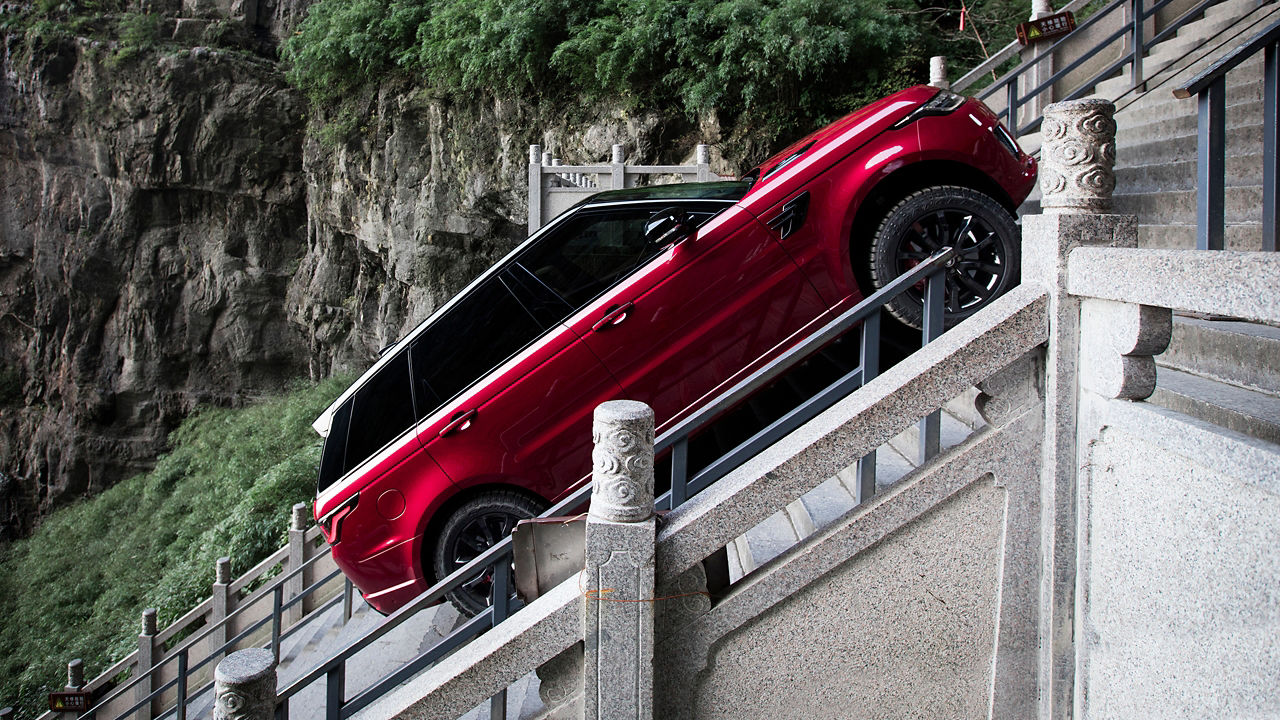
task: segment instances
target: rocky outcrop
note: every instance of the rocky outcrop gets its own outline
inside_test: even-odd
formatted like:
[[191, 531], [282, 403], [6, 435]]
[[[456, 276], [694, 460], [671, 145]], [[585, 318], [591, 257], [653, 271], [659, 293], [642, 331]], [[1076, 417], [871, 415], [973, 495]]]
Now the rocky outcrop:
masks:
[[306, 253], [305, 181], [300, 164], [305, 105], [268, 60], [199, 48], [116, 64], [108, 48], [82, 39], [31, 45], [12, 35], [5, 37], [0, 124], [0, 386], [0, 469], [9, 479], [0, 507], [23, 508], [0, 519], [5, 535], [23, 529], [32, 511], [42, 512], [68, 498], [104, 487], [123, 475], [150, 465], [174, 424], [200, 402], [232, 403], [279, 387], [306, 371], [306, 336], [282, 312], [286, 289]]
[[626, 143], [630, 162], [684, 161], [708, 129], [616, 107], [567, 108], [550, 102], [440, 97], [394, 82], [347, 102], [342, 123], [320, 111], [308, 121], [305, 101], [284, 82], [273, 45], [306, 6], [297, 2], [169, 0], [161, 30], [171, 42], [228, 33], [229, 21], [257, 52], [167, 46], [122, 62], [117, 48], [84, 39], [32, 44], [6, 35], [0, 85], [0, 538], [27, 530], [32, 516], [150, 465], [175, 424], [200, 403], [233, 404], [283, 387], [290, 379], [359, 370], [525, 237], [528, 144], [537, 142], [572, 163], [608, 159], [611, 144]]

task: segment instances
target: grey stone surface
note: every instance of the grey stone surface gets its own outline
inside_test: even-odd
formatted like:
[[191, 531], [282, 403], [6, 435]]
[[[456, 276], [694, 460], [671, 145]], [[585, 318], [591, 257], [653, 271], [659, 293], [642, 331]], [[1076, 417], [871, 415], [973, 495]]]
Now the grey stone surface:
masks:
[[276, 694], [276, 663], [271, 651], [260, 648], [250, 648], [232, 653], [218, 663], [215, 672], [215, 691], [214, 720], [272, 720], [275, 716]]
[[920, 418], [1044, 341], [1047, 332], [1044, 296], [1035, 285], [1024, 284], [870, 383], [722, 479], [667, 516], [658, 547], [659, 584], [705, 558], [788, 503], [835, 474], [900, 432], [905, 418]]
[[1186, 311], [1280, 324], [1280, 253], [1216, 251], [1212, 253], [1189, 250], [1125, 250], [1102, 248], [1080, 248], [1070, 253], [1068, 291], [1074, 295], [1140, 303]]
[[593, 489], [589, 518], [619, 522], [641, 521], [653, 515], [653, 469], [654, 417], [652, 409], [642, 403], [626, 400], [604, 402], [595, 409], [593, 423], [593, 464], [592, 477]]
[[1082, 428], [1091, 439], [1081, 454], [1082, 518], [1090, 539], [1080, 567], [1081, 593], [1080, 646], [1076, 718], [1211, 718], [1274, 717], [1280, 714], [1280, 696], [1275, 691], [1280, 665], [1275, 643], [1280, 629], [1280, 558], [1275, 551], [1280, 539], [1280, 451], [1273, 445], [1242, 437], [1159, 407], [1087, 396], [1082, 402]]
[[1041, 448], [1041, 553], [1041, 581], [1039, 715], [1056, 718], [1070, 712], [1074, 687], [1074, 619], [1077, 541], [1076, 534], [1076, 402], [1078, 391], [1079, 330], [1079, 300], [1067, 294], [1067, 259], [1082, 246], [1099, 245], [1132, 248], [1136, 243], [1136, 220], [1133, 216], [1065, 213], [1023, 217], [1023, 283], [1035, 283], [1047, 291], [1049, 323], [1048, 346], [1044, 361], [1044, 436]]
[[1041, 204], [1046, 213], [1073, 212], [1108, 212], [1112, 205], [1112, 193], [1115, 188], [1115, 104], [1103, 99], [1083, 99], [1049, 104], [1044, 110], [1039, 180], [1042, 193]]
[[518, 680], [530, 670], [544, 664], [581, 639], [581, 615], [582, 601], [579, 579], [574, 577], [542, 596], [504, 622], [457, 650], [448, 660], [429, 669], [369, 706], [359, 714], [360, 718], [401, 718], [405, 720], [436, 720], [461, 716], [485, 700]]
[[587, 519], [585, 567], [581, 575], [586, 598], [583, 607], [583, 717], [588, 719], [653, 718], [654, 545], [656, 534], [653, 499], [653, 454], [654, 414], [646, 404], [630, 401], [610, 401], [597, 406], [594, 416], [593, 485], [591, 508]]
[[1088, 298], [1081, 303], [1080, 342], [1080, 385], [1110, 398], [1144, 399], [1150, 396], [1156, 385], [1156, 366], [1152, 355], [1162, 352], [1168, 345], [1172, 331], [1172, 312], [1166, 308]]
[[1167, 368], [1159, 368], [1157, 387], [1150, 400], [1154, 404], [1207, 421], [1217, 426], [1280, 445], [1280, 398], [1269, 394], [1229, 385]]
[[[992, 703], [991, 686], [997, 686], [996, 717], [1025, 718], [1034, 700], [1037, 506], [1035, 442], [1039, 413], [1025, 411], [1005, 429], [985, 429], [880, 496], [740, 583], [713, 608], [678, 631], [659, 626], [657, 709], [660, 717], [973, 717]], [[981, 585], [988, 594], [980, 613], [966, 614], [955, 604], [943, 606], [925, 591]], [[968, 492], [997, 498], [981, 520], [946, 508]], [[973, 552], [975, 557], [945, 568], [932, 553]], [[945, 516], [966, 539], [960, 541], [928, 523]], [[906, 680], [933, 672], [951, 676], [934, 684]], [[1004, 607], [997, 608], [992, 594], [1000, 584]], [[910, 597], [884, 598], [909, 587]], [[929, 609], [946, 614], [945, 622], [929, 614]]]
[[1280, 394], [1280, 328], [1253, 323], [1215, 320], [1175, 316], [1173, 324], [1173, 337], [1167, 350], [1155, 359], [1160, 368], [1171, 368], [1274, 394]]

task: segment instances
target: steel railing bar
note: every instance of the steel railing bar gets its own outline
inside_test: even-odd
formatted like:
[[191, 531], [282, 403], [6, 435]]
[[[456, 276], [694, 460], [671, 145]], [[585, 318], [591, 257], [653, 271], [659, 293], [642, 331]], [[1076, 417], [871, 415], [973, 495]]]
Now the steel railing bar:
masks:
[[340, 595], [336, 595], [314, 609], [300, 621], [287, 629], [282, 631], [280, 638], [282, 642], [297, 632], [310, 623], [310, 621], [318, 617], [324, 612], [338, 604], [343, 599]]
[[1182, 86], [1174, 90], [1175, 97], [1188, 98], [1199, 94], [1215, 81], [1253, 55], [1280, 40], [1280, 21], [1277, 21], [1258, 33], [1247, 42], [1221, 58]]
[[1198, 101], [1197, 152], [1197, 248], [1201, 250], [1222, 250], [1224, 246], [1225, 200], [1225, 76], [1217, 76], [1213, 82], [1200, 92]]
[[1132, 24], [1131, 54], [1132, 58], [1131, 71], [1131, 88], [1137, 88], [1144, 82], [1143, 67], [1143, 57], [1146, 47], [1143, 39], [1145, 22], [1147, 17], [1143, 12], [1143, 0], [1134, 0], [1134, 10]]
[[[487, 609], [460, 626], [425, 652], [348, 701], [345, 711], [353, 714], [358, 712], [392, 688], [397, 686], [417, 673], [435, 663], [462, 645], [478, 636], [492, 625], [490, 610]], [[291, 688], [296, 687], [299, 683], [295, 683]]]
[[323, 578], [310, 585], [297, 595], [284, 602], [281, 610], [286, 610], [296, 604], [304, 601], [304, 599], [319, 589], [319, 588], [340, 576], [342, 572], [341, 569], [335, 569]]
[[[860, 365], [863, 372], [863, 385], [875, 379], [879, 373], [879, 368], [881, 313], [877, 312], [867, 317], [863, 322], [860, 353]], [[855, 502], [861, 504], [874, 496], [876, 479], [876, 451], [873, 450], [858, 461], [856, 475]]]
[[283, 586], [275, 589], [273, 598], [272, 627], [270, 645], [270, 649], [276, 663], [279, 663], [280, 657], [281, 625], [283, 597]]
[[186, 720], [187, 688], [187, 667], [189, 658], [185, 649], [180, 652], [177, 669], [177, 693], [175, 702], [176, 720]]
[[326, 673], [326, 720], [341, 720], [345, 693], [345, 660], [341, 660]]
[[856, 368], [801, 404], [701, 470], [689, 482], [690, 496], [697, 494], [764, 449], [772, 445], [836, 403], [863, 384], [861, 368]]
[[688, 498], [688, 452], [689, 442], [688, 438], [684, 438], [672, 445], [671, 466], [671, 495], [670, 502], [673, 507], [677, 507], [685, 502]]
[[[944, 332], [945, 296], [945, 272], [939, 272], [929, 277], [926, 281], [923, 303], [922, 336], [921, 343], [923, 347], [934, 341]], [[938, 454], [940, 447], [940, 411], [934, 411], [918, 422], [918, 442], [917, 465], [922, 465]]]
[[1277, 148], [1280, 143], [1280, 127], [1277, 123], [1277, 104], [1280, 97], [1280, 42], [1271, 42], [1264, 51], [1263, 156], [1263, 228], [1262, 249], [1267, 252], [1280, 250], [1278, 238], [1277, 209], [1278, 201], [1277, 194], [1280, 190], [1276, 180], [1280, 177], [1280, 161], [1278, 161]]

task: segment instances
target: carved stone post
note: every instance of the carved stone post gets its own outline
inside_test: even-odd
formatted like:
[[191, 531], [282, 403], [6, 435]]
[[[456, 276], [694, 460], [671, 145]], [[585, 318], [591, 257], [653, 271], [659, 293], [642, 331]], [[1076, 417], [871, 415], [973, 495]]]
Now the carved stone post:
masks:
[[228, 636], [226, 624], [222, 624], [231, 610], [230, 604], [231, 600], [230, 585], [232, 580], [230, 561], [230, 557], [221, 557], [215, 561], [215, 580], [212, 586], [210, 623], [216, 625], [210, 632], [209, 639], [209, 654], [218, 655], [222, 646], [226, 643]]
[[[142, 614], [142, 630], [138, 639], [137, 666], [136, 672], [141, 675], [151, 671], [155, 664], [156, 658], [156, 646], [155, 637], [158, 631], [157, 622], [157, 610], [153, 608], [146, 608]], [[141, 702], [153, 692], [156, 681], [155, 676], [150, 676], [145, 680], [139, 683], [135, 691], [135, 702]], [[138, 710], [135, 716], [141, 720], [149, 720], [152, 716], [154, 702], [145, 704]]]
[[655, 531], [653, 477], [654, 415], [646, 404], [630, 401], [611, 401], [596, 407], [593, 431], [593, 494], [587, 522], [585, 568], [583, 573], [584, 601], [584, 716], [587, 720], [644, 719], [653, 718], [653, 648]]
[[945, 56], [934, 56], [930, 58], [930, 66], [929, 85], [944, 90], [950, 90], [950, 85], [947, 73], [947, 65]]
[[[307, 503], [297, 503], [292, 507], [288, 535], [288, 554], [285, 568], [285, 572], [292, 572], [303, 566], [307, 559], [305, 538], [309, 515]], [[309, 611], [314, 605], [310, 597], [301, 602], [295, 604], [286, 610], [283, 620], [285, 630], [301, 620], [305, 610]], [[284, 598], [288, 600], [297, 597], [309, 585], [306, 572], [301, 572], [286, 582]]]
[[611, 150], [611, 189], [621, 189], [625, 187], [625, 152], [624, 145], [620, 144], [613, 144]]
[[1044, 213], [1023, 218], [1023, 283], [1039, 283], [1049, 294], [1050, 336], [1045, 362], [1045, 437], [1042, 446], [1040, 562], [1041, 566], [1039, 694], [1039, 718], [1070, 717], [1074, 687], [1074, 627], [1075, 575], [1077, 564], [1076, 426], [1079, 386], [1079, 358], [1080, 302], [1066, 293], [1066, 263], [1069, 252], [1078, 246], [1136, 247], [1137, 235], [1136, 217], [1109, 214], [1114, 186], [1115, 128], [1113, 103], [1091, 99], [1052, 104], [1045, 109], [1040, 177]]
[[528, 181], [528, 233], [532, 234], [541, 226], [542, 218], [541, 200], [542, 196], [542, 178], [541, 167], [544, 163], [542, 157], [542, 151], [540, 145], [530, 145], [529, 154]]
[[85, 685], [84, 665], [82, 659], [76, 658], [67, 663], [67, 683], [65, 687], [66, 691], [73, 692], [80, 691]]
[[215, 720], [272, 720], [275, 716], [277, 674], [275, 661], [271, 651], [260, 648], [252, 648], [231, 653], [217, 665], [215, 672], [215, 704], [213, 716]]
[[711, 180], [710, 163], [710, 150], [708, 145], [704, 144], [697, 144], [695, 152], [695, 163], [697, 170], [697, 178], [698, 182], [705, 182]]

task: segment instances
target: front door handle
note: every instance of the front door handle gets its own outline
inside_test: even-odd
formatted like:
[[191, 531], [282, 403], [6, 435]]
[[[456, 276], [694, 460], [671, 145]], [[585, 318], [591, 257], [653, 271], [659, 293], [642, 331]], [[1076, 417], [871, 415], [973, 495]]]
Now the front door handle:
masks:
[[624, 304], [612, 306], [601, 319], [591, 326], [592, 331], [599, 332], [620, 324], [627, 319], [631, 310], [633, 309], [633, 303], [628, 302]]
[[472, 409], [457, 415], [442, 429], [438, 432], [438, 437], [444, 437], [451, 434], [465, 430], [470, 426], [477, 413], [476, 410]]

